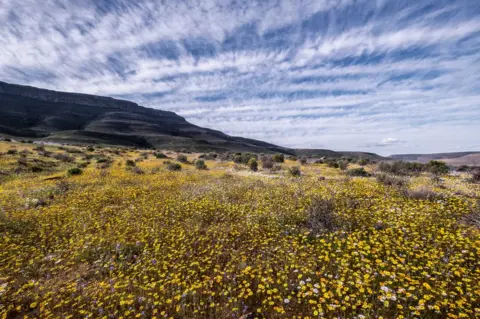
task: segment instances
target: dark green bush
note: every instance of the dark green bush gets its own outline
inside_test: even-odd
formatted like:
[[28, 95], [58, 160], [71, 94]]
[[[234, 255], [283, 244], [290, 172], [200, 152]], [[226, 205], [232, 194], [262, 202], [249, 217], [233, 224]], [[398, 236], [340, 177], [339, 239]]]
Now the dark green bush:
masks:
[[421, 163], [400, 161], [396, 161], [391, 163], [383, 162], [378, 165], [378, 168], [381, 172], [388, 173], [395, 175], [417, 175], [421, 173], [421, 172], [425, 170], [425, 165]]
[[33, 166], [30, 168], [33, 173], [42, 172], [43, 170], [43, 168], [39, 166]]
[[282, 163], [285, 161], [285, 157], [284, 154], [278, 153], [272, 156], [272, 160], [273, 162]]
[[183, 155], [184, 154], [181, 154], [177, 155], [177, 161], [181, 162], [182, 163], [188, 163], [188, 159], [187, 156]]
[[346, 160], [342, 160], [338, 161], [338, 168], [342, 170], [346, 170], [348, 166], [349, 162]]
[[78, 149], [74, 148], [67, 148], [66, 147], [65, 152], [69, 153], [78, 154], [82, 153], [82, 151]]
[[[110, 159], [108, 158], [98, 158], [96, 161], [96, 163], [105, 163], [110, 161]], [[88, 155], [87, 157], [86, 155], [86, 159], [89, 159]]]
[[328, 159], [326, 159], [325, 162], [329, 168], [330, 167], [335, 168], [339, 168], [339, 165], [337, 160], [330, 158]]
[[439, 161], [432, 160], [426, 164], [426, 170], [431, 173], [435, 175], [444, 175], [448, 173], [449, 172], [449, 168], [447, 164], [443, 162]]
[[288, 168], [288, 171], [290, 175], [294, 177], [298, 177], [301, 176], [301, 172], [300, 167], [296, 166]]
[[75, 168], [71, 168], [67, 171], [67, 175], [69, 176], [78, 175], [82, 174], [83, 171], [79, 168], [77, 167]]
[[368, 164], [369, 162], [369, 160], [367, 159], [362, 159], [364, 158], [360, 159], [359, 159], [357, 163], [361, 166], [364, 166]]
[[126, 160], [125, 164], [127, 168], [128, 167], [134, 167], [136, 166], [136, 162], [132, 160], [128, 159], [130, 160]]
[[475, 183], [480, 183], [480, 169], [477, 169], [472, 172], [472, 181]]
[[356, 168], [347, 170], [346, 173], [348, 176], [357, 177], [367, 177], [371, 175], [362, 167], [360, 168]]
[[203, 160], [197, 160], [195, 163], [195, 165], [196, 169], [201, 170], [207, 170], [207, 166]]
[[170, 162], [166, 164], [166, 169], [170, 171], [180, 171], [182, 167], [181, 166], [181, 165], [177, 163], [172, 163]]
[[235, 155], [233, 159], [233, 162], [237, 164], [241, 164], [242, 163], [242, 159], [243, 159], [242, 155]]
[[248, 166], [250, 170], [255, 171], [259, 170], [258, 169], [258, 164], [256, 159], [254, 158], [250, 158], [247, 164], [247, 166]]
[[253, 154], [249, 153], [244, 153], [246, 154], [242, 154], [242, 164], [247, 165], [248, 165], [248, 163], [252, 158], [256, 160], [257, 158], [257, 156]]

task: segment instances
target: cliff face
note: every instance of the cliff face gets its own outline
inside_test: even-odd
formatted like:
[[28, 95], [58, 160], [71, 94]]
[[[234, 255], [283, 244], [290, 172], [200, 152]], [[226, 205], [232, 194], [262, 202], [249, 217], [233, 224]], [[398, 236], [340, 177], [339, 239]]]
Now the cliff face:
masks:
[[0, 94], [34, 99], [40, 101], [54, 103], [69, 104], [73, 104], [96, 107], [111, 108], [129, 112], [139, 112], [144, 113], [159, 112], [166, 116], [181, 117], [173, 112], [150, 109], [145, 108], [133, 102], [124, 100], [116, 99], [109, 97], [99, 96], [86, 94], [62, 92], [44, 89], [40, 89], [35, 87], [11, 84], [0, 81]]
[[101, 107], [114, 107], [126, 110], [133, 110], [139, 106], [137, 104], [129, 101], [119, 100], [108, 97], [74, 93], [69, 93], [43, 89], [39, 89], [34, 87], [9, 84], [0, 81], [0, 93], [35, 99], [47, 102], [58, 103], [70, 103]]

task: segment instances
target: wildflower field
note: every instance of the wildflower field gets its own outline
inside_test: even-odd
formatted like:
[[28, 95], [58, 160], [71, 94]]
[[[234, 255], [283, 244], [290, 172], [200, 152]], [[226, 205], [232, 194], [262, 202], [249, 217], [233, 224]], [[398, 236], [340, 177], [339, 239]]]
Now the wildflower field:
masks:
[[[192, 165], [198, 154], [184, 154], [178, 166], [177, 153], [169, 152], [161, 156], [152, 151], [99, 148], [44, 146], [24, 143], [0, 142], [0, 318], [369, 318], [480, 318], [480, 232], [477, 224], [469, 222], [473, 212], [478, 211], [479, 184], [468, 182], [464, 174], [446, 175], [436, 180], [426, 174], [410, 177], [404, 189], [379, 183], [375, 177], [348, 177], [339, 169], [311, 162], [300, 166], [301, 176], [291, 176], [286, 168], [300, 165], [289, 159], [274, 171], [259, 168], [255, 173], [244, 165], [218, 159], [204, 159], [204, 165]], [[407, 192], [427, 187], [436, 196], [426, 198], [409, 196]], [[372, 163], [364, 168], [373, 176], [376, 168]]]

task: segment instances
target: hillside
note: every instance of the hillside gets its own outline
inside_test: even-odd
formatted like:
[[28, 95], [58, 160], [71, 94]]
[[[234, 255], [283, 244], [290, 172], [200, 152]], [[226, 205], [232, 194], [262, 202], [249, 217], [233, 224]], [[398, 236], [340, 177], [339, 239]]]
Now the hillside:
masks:
[[172, 112], [143, 107], [133, 102], [106, 97], [83, 94], [61, 92], [0, 82], [0, 134], [9, 136], [35, 139], [62, 143], [99, 144], [131, 146], [147, 148], [152, 147], [176, 150], [204, 151], [266, 152], [278, 152], [300, 156], [335, 157], [349, 156], [381, 159], [377, 154], [357, 152], [340, 152], [318, 149], [291, 149], [252, 139], [230, 136], [219, 131], [200, 127], [190, 123], [184, 118]]
[[96, 143], [143, 147], [151, 147], [175, 149], [187, 149], [195, 151], [248, 151], [289, 153], [288, 149], [264, 142], [245, 138], [230, 136], [218, 131], [197, 126], [188, 122], [182, 117], [172, 112], [146, 108], [132, 102], [105, 97], [81, 94], [59, 92], [0, 82], [0, 134], [51, 141], [70, 143]]

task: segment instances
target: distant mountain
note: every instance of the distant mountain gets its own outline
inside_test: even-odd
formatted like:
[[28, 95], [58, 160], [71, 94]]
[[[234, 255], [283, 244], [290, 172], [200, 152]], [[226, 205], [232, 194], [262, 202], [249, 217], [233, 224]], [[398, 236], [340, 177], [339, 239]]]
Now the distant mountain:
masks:
[[412, 161], [425, 163], [431, 160], [437, 160], [446, 162], [446, 163], [454, 166], [465, 165], [474, 165], [472, 166], [480, 165], [480, 152], [472, 151], [470, 152], [459, 152], [445, 153], [423, 154], [398, 154], [389, 156], [390, 159], [397, 160]]
[[303, 156], [312, 157], [327, 157], [338, 158], [343, 157], [362, 158], [374, 160], [381, 160], [385, 158], [378, 155], [374, 153], [362, 152], [337, 151], [327, 150], [329, 149], [294, 149], [295, 155], [299, 157]]
[[177, 150], [186, 150], [202, 152], [210, 151], [261, 152], [278, 152], [300, 156], [309, 155], [336, 157], [346, 156], [370, 158], [379, 156], [371, 153], [337, 152], [326, 150], [295, 150], [252, 139], [230, 136], [219, 131], [200, 127], [187, 122], [184, 118], [172, 112], [142, 107], [133, 102], [106, 97], [83, 94], [60, 92], [32, 87], [5, 83], [0, 81], [0, 134], [16, 137], [28, 138], [65, 143], [102, 144], [144, 147], [152, 147]]

